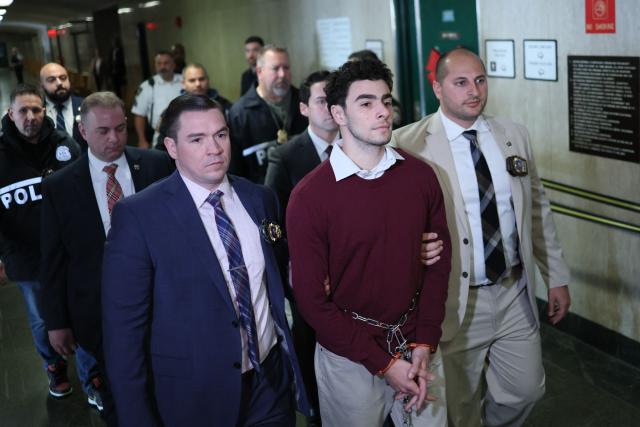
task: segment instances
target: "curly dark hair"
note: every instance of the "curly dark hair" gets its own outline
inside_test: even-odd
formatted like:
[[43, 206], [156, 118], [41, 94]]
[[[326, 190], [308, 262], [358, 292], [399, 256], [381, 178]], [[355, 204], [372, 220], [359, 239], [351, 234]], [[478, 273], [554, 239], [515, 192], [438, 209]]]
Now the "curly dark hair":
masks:
[[329, 75], [325, 89], [329, 109], [334, 105], [339, 105], [344, 108], [347, 95], [351, 84], [356, 81], [367, 80], [375, 81], [382, 80], [387, 84], [391, 91], [393, 87], [393, 75], [384, 62], [377, 60], [363, 59], [365, 60], [353, 61], [347, 62]]

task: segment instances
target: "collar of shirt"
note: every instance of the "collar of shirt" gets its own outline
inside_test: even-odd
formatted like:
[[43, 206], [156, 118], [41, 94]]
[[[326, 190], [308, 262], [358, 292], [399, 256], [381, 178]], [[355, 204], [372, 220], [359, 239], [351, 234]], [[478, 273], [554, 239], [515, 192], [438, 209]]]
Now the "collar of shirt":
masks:
[[387, 145], [382, 158], [376, 166], [370, 170], [363, 170], [345, 154], [342, 148], [342, 140], [336, 140], [329, 160], [337, 182], [355, 174], [361, 178], [369, 180], [378, 178], [384, 174], [384, 172], [393, 166], [397, 160], [404, 160], [404, 158], [395, 150]]
[[118, 170], [122, 170], [124, 168], [128, 168], [128, 164], [124, 152], [115, 160], [110, 162], [105, 162], [96, 157], [92, 152], [90, 148], [87, 151], [90, 166], [96, 171], [103, 173], [103, 168], [106, 166], [114, 163], [118, 165]]
[[439, 108], [438, 112], [441, 118], [445, 131], [448, 140], [451, 142], [462, 136], [462, 133], [467, 130], [476, 130], [479, 132], [483, 132], [490, 131], [488, 124], [483, 115], [480, 115], [473, 124], [472, 126], [467, 129], [461, 126], [450, 119]]
[[235, 196], [231, 185], [226, 174], [218, 187], [211, 191], [210, 191], [181, 174], [180, 175], [193, 199], [196, 206], [199, 209], [205, 205], [206, 201], [210, 194], [217, 190], [221, 190], [223, 193], [223, 205], [226, 198], [233, 200]]
[[[313, 132], [310, 126], [307, 129], [310, 138], [315, 148], [318, 155], [321, 160], [325, 160], [327, 158], [326, 153], [327, 148], [330, 144], [326, 141]], [[339, 139], [337, 133], [332, 143], [333, 144]]]

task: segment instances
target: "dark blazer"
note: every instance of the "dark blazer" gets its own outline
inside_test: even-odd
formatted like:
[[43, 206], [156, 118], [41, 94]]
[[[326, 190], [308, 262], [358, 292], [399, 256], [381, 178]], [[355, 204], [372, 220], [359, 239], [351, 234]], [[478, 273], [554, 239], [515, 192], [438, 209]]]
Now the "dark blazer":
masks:
[[[241, 396], [241, 339], [238, 318], [223, 274], [194, 202], [180, 175], [177, 171], [172, 176], [117, 204], [112, 215], [112, 227], [105, 246], [102, 287], [104, 344], [107, 367], [119, 416], [120, 426], [235, 426], [238, 418]], [[308, 405], [285, 316], [283, 289], [271, 244], [262, 239], [262, 249], [264, 254], [267, 292], [271, 310], [283, 351], [294, 373], [298, 408], [308, 415]], [[277, 200], [271, 191], [241, 178], [229, 176], [231, 184], [252, 219], [259, 227], [264, 219], [275, 221], [278, 214]]]
[[[42, 259], [42, 314], [48, 330], [71, 328], [81, 346], [92, 353], [98, 350], [101, 339], [100, 290], [102, 259], [105, 234], [90, 175], [88, 155], [84, 154], [72, 165], [46, 178], [42, 185], [41, 241]], [[130, 169], [135, 190], [139, 192], [152, 183], [170, 174], [173, 168], [168, 156], [161, 152], [127, 147], [125, 153]]]
[[[230, 130], [232, 156], [229, 172], [238, 175], [245, 177], [256, 183], [263, 184], [267, 168], [267, 151], [270, 146], [276, 145], [278, 127], [269, 106], [257, 93], [256, 86], [252, 86], [249, 91], [234, 103], [229, 113], [228, 123]], [[289, 138], [301, 133], [308, 127], [308, 119], [300, 113], [299, 104], [299, 90], [292, 86], [290, 90], [290, 102], [287, 121], [284, 127]]]
[[265, 185], [272, 189], [278, 196], [280, 204], [284, 213], [286, 210], [291, 192], [300, 180], [322, 162], [318, 154], [307, 130], [306, 130], [292, 139], [288, 142], [269, 151], [268, 156], [268, 166], [265, 181]]
[[72, 136], [74, 140], [78, 143], [83, 153], [87, 151], [88, 147], [87, 143], [82, 136], [79, 131], [78, 127], [80, 112], [80, 108], [84, 98], [78, 96], [72, 95], [71, 98], [73, 115], [74, 115]]

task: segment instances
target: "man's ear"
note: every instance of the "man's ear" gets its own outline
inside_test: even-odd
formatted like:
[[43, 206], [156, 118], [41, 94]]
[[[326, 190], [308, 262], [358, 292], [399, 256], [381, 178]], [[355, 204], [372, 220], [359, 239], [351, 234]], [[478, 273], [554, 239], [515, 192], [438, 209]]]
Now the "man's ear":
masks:
[[87, 140], [87, 131], [82, 121], [81, 121], [79, 122], [78, 123], [78, 129], [83, 139]]
[[346, 126], [346, 116], [343, 107], [337, 104], [333, 105], [332, 104], [330, 111], [333, 118], [336, 123], [340, 126]]
[[174, 139], [169, 137], [165, 137], [163, 142], [168, 153], [172, 159], [176, 160], [177, 158], [177, 150], [176, 143]]
[[301, 114], [306, 117], [309, 117], [309, 109], [308, 105], [302, 102], [300, 102], [299, 105], [299, 109]]
[[15, 122], [14, 116], [13, 115], [13, 111], [11, 107], [9, 107], [7, 113], [8, 115], [11, 120], [11, 121]]
[[438, 100], [442, 99], [441, 98], [441, 92], [442, 88], [440, 84], [437, 80], [434, 80], [432, 86], [434, 93]]

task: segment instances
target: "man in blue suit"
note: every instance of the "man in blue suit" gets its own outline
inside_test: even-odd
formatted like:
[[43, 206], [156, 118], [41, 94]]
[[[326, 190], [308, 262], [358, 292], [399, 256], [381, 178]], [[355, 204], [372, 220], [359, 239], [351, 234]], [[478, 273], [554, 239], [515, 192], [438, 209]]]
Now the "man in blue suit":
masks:
[[182, 95], [171, 102], [164, 114], [160, 130], [169, 155], [176, 161], [176, 173], [115, 205], [104, 253], [102, 291], [104, 344], [108, 375], [111, 381], [120, 426], [295, 426], [295, 407], [308, 415], [308, 405], [284, 312], [284, 295], [274, 251], [275, 247], [282, 244], [276, 196], [268, 189], [227, 173], [230, 157], [228, 129], [221, 106], [205, 96]]
[[70, 80], [67, 70], [59, 64], [55, 63], [48, 63], [43, 66], [40, 71], [40, 80], [41, 86], [45, 94], [47, 116], [51, 118], [56, 125], [56, 129], [63, 131], [70, 135], [80, 146], [83, 153], [87, 151], [87, 144], [80, 132], [78, 126], [80, 114], [80, 107], [84, 99], [83, 98], [72, 94]]

